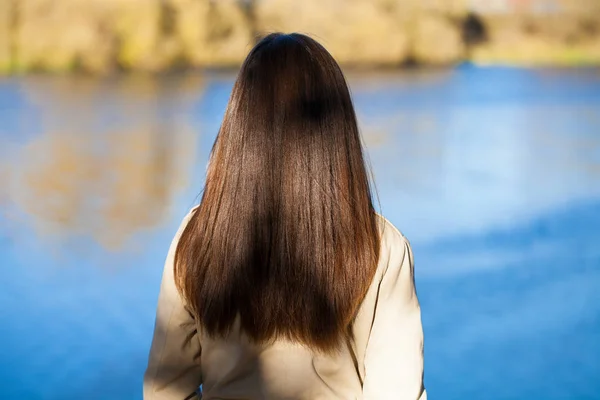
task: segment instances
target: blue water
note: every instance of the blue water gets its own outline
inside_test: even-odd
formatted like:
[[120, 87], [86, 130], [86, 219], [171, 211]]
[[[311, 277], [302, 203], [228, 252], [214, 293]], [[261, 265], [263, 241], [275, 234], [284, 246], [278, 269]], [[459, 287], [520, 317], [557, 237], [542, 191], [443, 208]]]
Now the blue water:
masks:
[[[415, 252], [417, 289], [422, 305], [426, 362], [425, 381], [431, 399], [600, 399], [600, 70], [534, 70], [466, 67], [443, 72], [348, 73], [350, 83], [375, 179], [381, 211], [409, 237]], [[128, 77], [99, 81], [81, 77], [27, 77], [0, 81], [0, 399], [141, 399], [141, 381], [150, 342], [163, 260], [171, 238], [182, 216], [195, 202], [202, 185], [206, 161], [233, 83], [231, 74], [207, 73], [158, 78]]]

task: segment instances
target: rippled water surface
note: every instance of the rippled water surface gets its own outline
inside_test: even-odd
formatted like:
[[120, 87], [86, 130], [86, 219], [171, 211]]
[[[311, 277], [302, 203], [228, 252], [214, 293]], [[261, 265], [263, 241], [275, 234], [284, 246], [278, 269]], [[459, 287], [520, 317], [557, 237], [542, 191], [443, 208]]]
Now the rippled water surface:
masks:
[[[600, 99], [600, 70], [537, 70], [464, 68], [445, 72], [349, 73], [349, 79], [376, 182], [382, 212], [412, 240], [416, 259], [417, 287], [422, 306], [426, 343], [426, 385], [433, 399], [598, 399], [600, 395]], [[132, 76], [103, 81], [80, 77], [31, 77], [0, 80], [0, 399], [141, 399], [141, 381], [152, 333], [157, 292], [167, 247], [180, 219], [195, 202], [202, 186], [206, 161], [234, 80], [231, 74], [204, 73], [158, 78]]]

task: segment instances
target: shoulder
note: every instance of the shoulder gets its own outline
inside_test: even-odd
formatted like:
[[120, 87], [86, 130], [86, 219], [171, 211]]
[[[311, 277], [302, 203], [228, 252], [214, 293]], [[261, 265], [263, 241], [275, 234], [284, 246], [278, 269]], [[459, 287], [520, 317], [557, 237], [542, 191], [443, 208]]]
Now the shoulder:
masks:
[[384, 275], [390, 268], [397, 269], [404, 265], [409, 265], [412, 270], [413, 259], [410, 243], [406, 236], [384, 216], [377, 214], [380, 230], [380, 240], [381, 238], [380, 250], [379, 265]]
[[180, 223], [172, 240], [168, 255], [173, 257], [180, 239], [185, 229], [189, 224], [193, 217], [199, 206], [195, 206], [185, 214]]
[[404, 246], [409, 245], [409, 242], [405, 235], [385, 217], [379, 214], [376, 214], [378, 219], [380, 234], [382, 245], [397, 246]]
[[192, 218], [195, 214], [199, 207], [199, 205], [195, 206], [186, 213], [181, 222], [179, 226], [178, 233], [180, 234], [185, 228], [188, 225]]

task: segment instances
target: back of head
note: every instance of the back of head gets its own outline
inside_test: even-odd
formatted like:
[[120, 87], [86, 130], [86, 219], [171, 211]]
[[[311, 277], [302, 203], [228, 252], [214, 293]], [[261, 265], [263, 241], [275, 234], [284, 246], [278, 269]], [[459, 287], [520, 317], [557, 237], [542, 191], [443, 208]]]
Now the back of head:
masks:
[[255, 342], [264, 342], [281, 338], [300, 342], [317, 350], [332, 351], [341, 343], [373, 278], [378, 258], [379, 237], [355, 114], [346, 82], [338, 64], [323, 47], [311, 38], [298, 34], [271, 34], [258, 43], [250, 53], [239, 72], [220, 130], [214, 145], [201, 203], [183, 233], [176, 252], [175, 275], [178, 287], [206, 333], [212, 336], [225, 336], [239, 316], [243, 331]]

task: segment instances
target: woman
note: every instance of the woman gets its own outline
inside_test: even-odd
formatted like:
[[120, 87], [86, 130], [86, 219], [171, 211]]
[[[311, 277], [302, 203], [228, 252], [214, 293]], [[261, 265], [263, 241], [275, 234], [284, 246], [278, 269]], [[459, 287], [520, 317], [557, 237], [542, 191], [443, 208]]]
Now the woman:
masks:
[[[202, 201], [184, 220], [169, 250], [164, 272], [149, 363], [144, 379], [144, 399], [191, 399], [196, 391], [205, 399], [426, 399], [423, 383], [423, 337], [419, 305], [414, 288], [413, 259], [409, 243], [396, 228], [374, 212], [355, 114], [343, 73], [328, 52], [314, 40], [299, 34], [271, 34], [258, 43], [247, 57], [237, 79], [210, 159]], [[202, 384], [202, 395], [196, 390]]]

